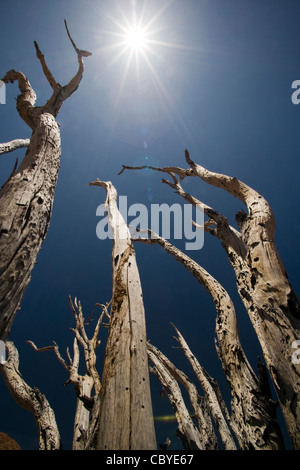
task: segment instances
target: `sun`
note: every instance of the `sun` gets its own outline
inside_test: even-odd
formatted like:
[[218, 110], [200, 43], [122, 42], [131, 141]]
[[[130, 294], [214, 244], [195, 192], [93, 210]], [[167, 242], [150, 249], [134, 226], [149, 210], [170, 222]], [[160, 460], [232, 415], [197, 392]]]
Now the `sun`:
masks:
[[132, 50], [137, 52], [138, 51], [143, 51], [146, 45], [146, 35], [145, 30], [141, 28], [136, 26], [137, 27], [129, 28], [128, 30], [125, 34], [125, 44]]
[[[198, 46], [192, 46], [169, 39], [169, 35], [172, 24], [172, 17], [170, 10], [174, 0], [164, 0], [158, 8], [154, 9], [153, 3], [146, 0], [125, 0], [121, 2], [116, 0], [109, 2], [111, 9], [101, 11], [105, 27], [101, 27], [101, 53], [107, 56], [107, 70], [111, 70], [116, 78], [118, 86], [111, 95], [111, 114], [117, 122], [121, 107], [126, 102], [130, 94], [134, 94], [135, 103], [133, 112], [143, 114], [143, 119], [157, 121], [157, 116], [154, 110], [152, 119], [149, 112], [156, 109], [154, 103], [157, 99], [157, 109], [159, 108], [159, 120], [170, 121], [176, 128], [180, 124], [189, 136], [189, 131], [180, 112], [175, 105], [174, 96], [169, 90], [169, 83], [174, 83], [173, 76], [177, 72], [170, 63], [175, 57], [174, 53], [195, 52], [199, 53], [203, 50]], [[132, 7], [124, 9], [125, 2]], [[150, 110], [145, 117], [146, 109]], [[153, 93], [153, 100], [150, 98]]]

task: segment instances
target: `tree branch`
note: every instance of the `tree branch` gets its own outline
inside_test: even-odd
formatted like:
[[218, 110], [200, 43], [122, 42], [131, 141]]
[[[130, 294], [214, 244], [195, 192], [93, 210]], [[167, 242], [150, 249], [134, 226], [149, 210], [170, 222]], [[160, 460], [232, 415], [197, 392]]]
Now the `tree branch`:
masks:
[[[187, 392], [193, 408], [193, 416], [197, 419], [199, 432], [201, 433], [201, 439], [204, 444], [206, 450], [218, 449], [217, 439], [211, 422], [210, 414], [209, 416], [210, 411], [207, 406], [207, 399], [200, 396], [196, 387], [189, 378], [189, 377], [180, 370], [160, 351], [148, 341], [147, 345], [149, 354], [149, 351], [154, 354], [162, 366], [166, 368], [173, 378], [183, 385]], [[232, 449], [236, 447], [231, 447]]]
[[259, 202], [260, 207], [263, 206], [267, 216], [272, 218], [273, 216], [271, 208], [267, 202], [258, 192], [235, 177], [231, 177], [226, 175], [210, 171], [200, 165], [195, 163], [190, 157], [188, 150], [185, 150], [185, 158], [192, 171], [194, 176], [197, 176], [210, 185], [223, 189], [238, 199], [248, 207], [249, 212], [253, 212], [252, 208]]
[[12, 83], [17, 80], [21, 94], [17, 98], [17, 109], [20, 115], [25, 122], [33, 129], [34, 127], [34, 123], [30, 114], [30, 112], [34, 106], [36, 101], [36, 95], [30, 84], [29, 80], [26, 77], [22, 72], [18, 72], [12, 69], [6, 73], [6, 75], [1, 79], [5, 83]]
[[0, 144], [0, 154], [8, 153], [20, 148], [28, 147], [30, 142], [30, 139], [15, 139], [9, 142], [3, 143]]
[[[173, 189], [188, 202], [195, 207], [200, 207], [203, 212], [209, 217], [209, 221], [206, 221], [202, 227], [196, 226], [200, 229], [202, 229], [220, 239], [231, 261], [240, 265], [246, 254], [246, 249], [241, 236], [238, 230], [228, 224], [227, 218], [211, 207], [204, 203], [185, 191], [175, 175], [177, 174], [181, 181], [187, 176], [195, 176], [193, 168], [185, 170], [177, 167], [165, 167], [161, 168], [150, 166], [131, 167], [123, 165], [123, 168], [119, 174], [121, 174], [125, 169], [136, 170], [147, 168], [169, 174], [174, 182], [162, 178], [162, 183], [169, 185]], [[215, 228], [210, 227], [214, 224]]]
[[133, 170], [150, 169], [167, 173], [177, 173], [181, 180], [182, 180], [187, 176], [194, 176], [193, 171], [194, 170], [188, 169], [184, 169], [177, 167], [162, 167], [164, 168], [155, 167], [150, 165], [136, 166], [132, 166], [122, 165], [122, 169], [118, 174], [118, 175], [122, 174], [125, 170]]
[[88, 337], [85, 330], [85, 326], [81, 303], [79, 301], [77, 312], [76, 311], [73, 303], [69, 295], [69, 302], [76, 321], [76, 328], [72, 330], [74, 333], [77, 340], [82, 346], [84, 350], [86, 367], [87, 369], [87, 374], [93, 378], [95, 394], [99, 394], [101, 387], [101, 383], [99, 375], [96, 368], [96, 356], [95, 349], [100, 343], [98, 340], [98, 335], [100, 327], [102, 323], [103, 318], [105, 314], [104, 309], [102, 312], [98, 320], [91, 341]]
[[231, 432], [228, 422], [230, 422], [229, 414], [216, 382], [212, 379], [198, 361], [194, 355], [190, 350], [186, 342], [181, 334], [176, 327], [172, 324], [177, 334], [176, 340], [178, 341], [185, 355], [189, 361], [204, 392], [207, 400], [207, 406], [214, 420], [216, 427], [218, 430], [223, 444], [226, 450], [236, 450], [236, 445]]
[[[102, 312], [98, 320], [91, 341], [87, 336], [85, 328], [85, 321], [81, 304], [77, 299], [73, 302], [69, 295], [69, 303], [75, 319], [75, 328], [71, 328], [75, 336], [73, 343], [73, 359], [67, 349], [68, 364], [59, 353], [59, 349], [56, 343], [52, 345], [40, 348], [37, 348], [35, 344], [31, 341], [26, 341], [38, 352], [54, 350], [57, 358], [69, 374], [69, 378], [65, 384], [73, 383], [75, 389], [77, 398], [77, 403], [74, 424], [73, 450], [83, 450], [85, 447], [90, 418], [90, 413], [92, 409], [95, 397], [97, 397], [101, 388], [101, 383], [99, 375], [96, 368], [96, 358], [95, 349], [100, 343], [98, 336], [103, 317], [107, 315], [108, 304], [103, 305]], [[85, 359], [86, 371], [84, 375], [79, 374], [80, 355], [79, 344], [83, 347]], [[91, 398], [92, 388], [95, 395]]]
[[7, 341], [6, 346], [8, 353], [8, 358], [6, 362], [0, 366], [0, 371], [9, 390], [14, 399], [19, 405], [33, 414], [35, 418], [39, 434], [39, 446], [40, 450], [59, 450], [61, 447], [60, 437], [56, 422], [54, 413], [45, 396], [36, 388], [31, 388], [23, 379], [19, 371], [19, 357], [17, 349], [12, 342]]
[[78, 49], [73, 40], [71, 37], [67, 24], [66, 20], [64, 20], [65, 25], [68, 36], [77, 54], [79, 66], [77, 74], [73, 77], [69, 83], [63, 87], [64, 89], [64, 99], [68, 98], [77, 89], [82, 78], [82, 77], [84, 70], [84, 66], [83, 57], [87, 57], [92, 55], [92, 53], [87, 51]]
[[72, 38], [69, 31], [66, 20], [64, 20], [65, 27], [69, 38], [73, 46], [73, 47], [78, 55], [78, 56], [83, 57], [87, 57], [92, 55], [92, 53], [85, 50], [79, 50]]
[[[148, 354], [149, 358], [154, 365], [154, 367], [150, 371], [155, 374], [167, 392], [170, 401], [175, 412], [178, 424], [179, 437], [181, 438], [185, 449], [200, 450], [204, 450], [206, 447], [207, 441], [205, 433], [205, 429], [197, 429], [192, 420], [184, 401], [176, 379], [172, 375], [162, 361], [162, 354], [148, 344]], [[158, 359], [157, 353], [160, 355]]]
[[42, 53], [36, 41], [34, 41], [34, 46], [35, 44], [37, 58], [40, 60], [44, 74], [53, 90], [57, 90], [56, 89], [58, 85], [52, 74], [47, 65], [43, 54]]
[[40, 348], [37, 347], [33, 341], [29, 340], [26, 341], [26, 342], [31, 345], [33, 349], [37, 352], [42, 352], [52, 350], [54, 351], [56, 356], [59, 361], [68, 372], [70, 368], [69, 367], [65, 360], [64, 360], [60, 354], [58, 345], [53, 341], [54, 344], [52, 345]]

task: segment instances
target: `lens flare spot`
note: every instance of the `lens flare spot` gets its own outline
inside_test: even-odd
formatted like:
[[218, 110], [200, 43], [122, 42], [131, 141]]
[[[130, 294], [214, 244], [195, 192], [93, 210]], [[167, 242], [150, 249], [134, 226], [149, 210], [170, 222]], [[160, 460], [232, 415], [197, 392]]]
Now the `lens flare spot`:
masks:
[[163, 416], [160, 416], [154, 417], [154, 420], [158, 422], [176, 422], [176, 416], [174, 415], [167, 415]]

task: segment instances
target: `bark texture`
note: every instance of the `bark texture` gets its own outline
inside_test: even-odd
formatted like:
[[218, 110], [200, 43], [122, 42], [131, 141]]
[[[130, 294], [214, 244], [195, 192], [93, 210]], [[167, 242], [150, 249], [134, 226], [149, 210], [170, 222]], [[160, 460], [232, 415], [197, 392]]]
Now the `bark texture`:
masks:
[[[293, 290], [275, 244], [275, 224], [273, 212], [267, 201], [258, 193], [250, 187], [236, 178], [212, 172], [192, 161], [186, 149], [185, 157], [189, 167], [185, 169], [177, 167], [147, 167], [170, 175], [171, 180], [161, 180], [172, 188], [187, 201], [194, 205], [200, 205], [208, 218], [201, 228], [219, 239], [225, 250], [236, 277], [237, 289], [248, 313], [262, 348], [265, 362], [273, 382], [294, 448], [300, 449], [300, 367], [292, 362], [292, 345], [299, 337], [299, 326], [300, 312], [299, 301]], [[180, 181], [189, 176], [197, 177], [209, 184], [224, 190], [240, 200], [248, 210], [239, 212], [236, 217], [239, 230], [229, 225], [227, 218], [214, 209], [185, 191]], [[232, 332], [232, 319], [220, 317], [219, 328], [223, 338], [219, 343], [219, 353], [224, 355], [223, 345], [228, 333]], [[241, 358], [241, 347], [236, 344], [232, 350], [233, 356], [230, 366], [231, 373], [235, 360], [237, 369]], [[124, 165], [121, 173], [126, 169], [141, 169], [146, 167], [130, 167]], [[250, 380], [252, 373], [249, 369], [247, 375]], [[214, 287], [212, 292], [218, 295]], [[259, 407], [255, 404], [255, 410]]]
[[102, 450], [137, 450], [156, 449], [157, 445], [155, 435], [150, 388], [145, 317], [142, 292], [135, 254], [129, 230], [124, 221], [117, 207], [117, 192], [111, 182], [104, 182], [97, 180], [90, 185], [102, 186], [107, 194], [106, 202], [109, 224], [113, 234], [113, 290], [110, 314], [109, 335], [107, 343], [99, 405], [99, 415], [95, 448]]
[[36, 388], [31, 388], [24, 380], [19, 371], [19, 357], [18, 352], [12, 341], [7, 341], [6, 346], [8, 353], [8, 358], [6, 362], [0, 365], [0, 371], [7, 386], [13, 398], [19, 405], [33, 414], [37, 425], [39, 438], [39, 450], [60, 450], [61, 446], [60, 434], [58, 430], [54, 413], [45, 396]]
[[[78, 88], [84, 69], [82, 57], [90, 54], [85, 51], [81, 51], [72, 43], [77, 53], [79, 65], [78, 72], [65, 87], [56, 82], [47, 66], [43, 55], [35, 41], [36, 51], [46, 77], [53, 90], [52, 96], [44, 106], [35, 107], [36, 95], [29, 82], [23, 73], [11, 69], [2, 79], [5, 83], [17, 81], [21, 92], [17, 99], [17, 109], [21, 118], [25, 121], [32, 130], [32, 134], [26, 154], [19, 167], [15, 169], [0, 191], [0, 338], [6, 339], [31, 275], [38, 253], [45, 238], [49, 225], [60, 162], [61, 148], [59, 127], [56, 121], [56, 117], [63, 103]], [[21, 145], [16, 143], [2, 144], [2, 150], [8, 151]]]

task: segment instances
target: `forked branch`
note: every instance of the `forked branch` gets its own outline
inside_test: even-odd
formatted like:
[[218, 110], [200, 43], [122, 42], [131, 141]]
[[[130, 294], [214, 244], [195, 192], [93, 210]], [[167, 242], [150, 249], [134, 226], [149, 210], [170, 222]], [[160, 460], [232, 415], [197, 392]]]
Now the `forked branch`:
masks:
[[[102, 310], [96, 325], [91, 339], [89, 339], [85, 328], [87, 324], [83, 314], [81, 303], [75, 298], [74, 303], [69, 295], [69, 303], [75, 319], [76, 327], [71, 329], [75, 335], [73, 345], [73, 358], [67, 348], [67, 362], [61, 355], [57, 345], [54, 341], [52, 345], [39, 348], [31, 341], [26, 341], [38, 352], [53, 350], [58, 360], [69, 374], [69, 378], [64, 385], [72, 383], [75, 389], [77, 398], [77, 404], [74, 423], [73, 450], [81, 450], [85, 449], [87, 434], [89, 429], [90, 417], [90, 413], [93, 408], [95, 400], [99, 394], [101, 387], [101, 381], [96, 366], [96, 354], [95, 350], [100, 343], [100, 341], [98, 337], [103, 318], [109, 316], [108, 311], [109, 304], [103, 305], [98, 303], [97, 306], [101, 306]], [[80, 352], [79, 345], [81, 345], [84, 351], [86, 373], [83, 375], [79, 373], [80, 357]], [[94, 395], [91, 394], [94, 389]]]
[[79, 65], [76, 75], [72, 78], [68, 84], [62, 87], [54, 78], [47, 65], [45, 61], [44, 57], [39, 48], [38, 44], [35, 41], [35, 45], [37, 52], [37, 56], [40, 61], [45, 75], [53, 90], [53, 95], [43, 108], [45, 109], [49, 109], [51, 113], [55, 116], [57, 115], [61, 106], [64, 101], [68, 98], [75, 92], [79, 85], [83, 75], [84, 70], [84, 66], [83, 57], [87, 57], [92, 55], [92, 53], [87, 51], [78, 49], [73, 40], [70, 34], [67, 24], [66, 20], [64, 20], [65, 26], [68, 36], [75, 51], [76, 51]]
[[[68, 348], [67, 351], [68, 362], [61, 356], [58, 345], [53, 340], [53, 345], [45, 346], [47, 347], [38, 348], [33, 341], [26, 341], [38, 352], [53, 350], [58, 360], [68, 372], [70, 377], [67, 383], [72, 383], [75, 387], [78, 398], [82, 398], [82, 388], [79, 384], [88, 376], [92, 378], [92, 383], [96, 394], [100, 392], [101, 386], [100, 378], [96, 368], [96, 356], [95, 349], [100, 345], [100, 341], [98, 338], [100, 328], [107, 306], [103, 310], [97, 322], [93, 335], [91, 339], [88, 338], [85, 328], [85, 319], [82, 310], [81, 303], [76, 300], [74, 304], [70, 296], [69, 297], [69, 301], [71, 309], [74, 315], [76, 324], [75, 328], [71, 328], [75, 336], [73, 346], [73, 359], [71, 358]], [[79, 369], [79, 359], [80, 355], [78, 345], [80, 344], [84, 350], [86, 369], [86, 376], [81, 376], [78, 371]]]

